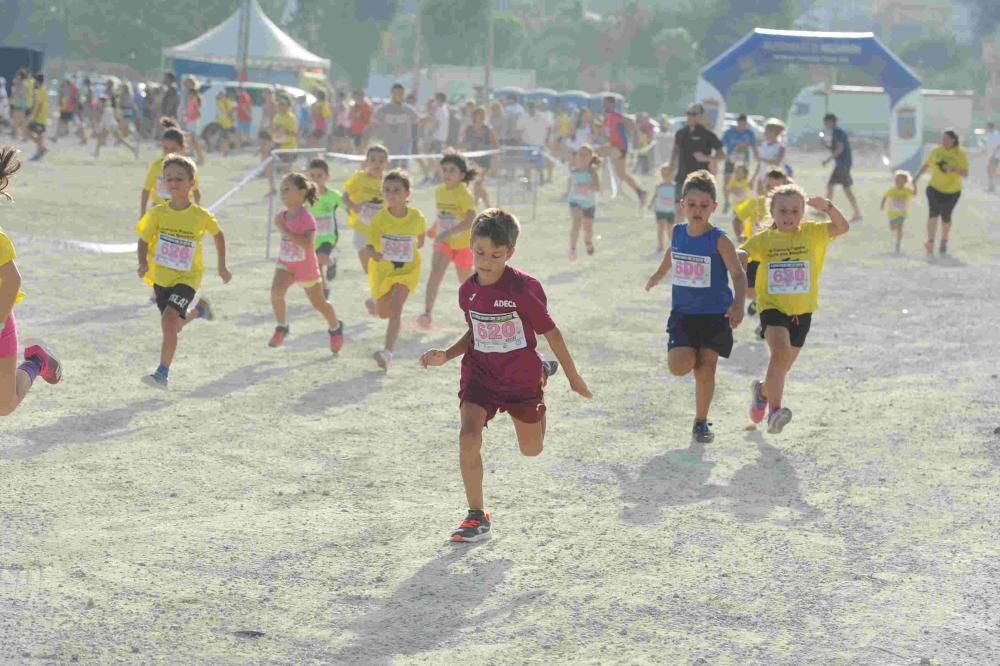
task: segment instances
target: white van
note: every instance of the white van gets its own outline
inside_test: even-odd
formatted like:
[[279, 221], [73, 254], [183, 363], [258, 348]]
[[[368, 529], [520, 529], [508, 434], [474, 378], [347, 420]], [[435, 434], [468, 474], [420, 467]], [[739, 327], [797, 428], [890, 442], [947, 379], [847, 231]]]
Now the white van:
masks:
[[250, 141], [255, 141], [258, 132], [261, 128], [261, 116], [265, 90], [273, 91], [276, 95], [287, 94], [293, 101], [304, 95], [308, 106], [316, 102], [315, 96], [299, 88], [282, 85], [259, 83], [241, 83], [237, 81], [216, 81], [202, 84], [199, 88], [202, 103], [200, 119], [196, 131], [211, 149], [215, 149], [221, 129], [216, 120], [217, 116], [216, 101], [219, 92], [233, 93], [242, 85], [253, 101]]

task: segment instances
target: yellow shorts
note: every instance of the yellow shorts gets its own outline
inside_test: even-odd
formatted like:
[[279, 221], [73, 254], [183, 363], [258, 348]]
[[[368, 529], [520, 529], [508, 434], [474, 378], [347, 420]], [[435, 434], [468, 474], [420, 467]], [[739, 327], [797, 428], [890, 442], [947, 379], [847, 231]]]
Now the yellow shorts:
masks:
[[372, 297], [377, 300], [389, 293], [395, 284], [402, 284], [411, 292], [415, 291], [419, 283], [420, 271], [419, 256], [417, 261], [404, 265], [400, 268], [395, 268], [392, 262], [383, 260], [384, 261], [369, 260], [368, 271], [369, 283]]

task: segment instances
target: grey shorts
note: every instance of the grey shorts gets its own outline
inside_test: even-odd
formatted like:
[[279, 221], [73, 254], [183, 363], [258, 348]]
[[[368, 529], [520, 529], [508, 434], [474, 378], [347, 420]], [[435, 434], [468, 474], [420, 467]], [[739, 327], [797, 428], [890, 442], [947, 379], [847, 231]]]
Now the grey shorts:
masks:
[[353, 244], [356, 250], [360, 252], [362, 250], [369, 244], [369, 239], [367, 234], [360, 232], [355, 229], [353, 232]]

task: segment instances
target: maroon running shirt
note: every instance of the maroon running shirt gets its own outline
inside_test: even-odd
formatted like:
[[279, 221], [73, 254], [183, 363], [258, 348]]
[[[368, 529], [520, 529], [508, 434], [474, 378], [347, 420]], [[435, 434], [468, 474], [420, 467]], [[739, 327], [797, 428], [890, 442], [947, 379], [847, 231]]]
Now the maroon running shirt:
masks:
[[462, 284], [459, 291], [459, 303], [472, 333], [472, 338], [462, 360], [461, 389], [475, 384], [502, 399], [515, 400], [521, 396], [532, 395], [538, 391], [542, 377], [541, 357], [536, 352], [536, 334], [543, 335], [554, 329], [555, 325], [547, 310], [547, 300], [540, 281], [507, 265], [504, 273], [496, 283], [486, 286], [479, 285], [476, 273]]

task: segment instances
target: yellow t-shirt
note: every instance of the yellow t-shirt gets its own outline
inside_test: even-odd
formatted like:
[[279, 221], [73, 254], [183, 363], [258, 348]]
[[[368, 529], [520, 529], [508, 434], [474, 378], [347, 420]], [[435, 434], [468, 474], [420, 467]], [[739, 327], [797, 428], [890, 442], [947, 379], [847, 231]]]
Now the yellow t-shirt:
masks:
[[284, 136], [280, 143], [280, 149], [295, 149], [297, 145], [298, 122], [294, 114], [290, 111], [283, 113], [276, 113], [272, 119], [273, 126], [283, 130]]
[[886, 210], [890, 219], [902, 218], [906, 217], [910, 199], [914, 196], [913, 192], [911, 188], [901, 188], [891, 187], [885, 194]]
[[200, 285], [204, 271], [202, 255], [202, 237], [206, 232], [215, 237], [221, 230], [213, 214], [192, 202], [185, 210], [174, 210], [168, 203], [150, 208], [140, 222], [141, 238], [155, 248], [150, 266], [150, 276], [154, 284], [167, 287], [183, 283], [197, 290]]
[[372, 176], [364, 170], [356, 172], [344, 182], [344, 193], [349, 197], [351, 202], [362, 206], [362, 212], [350, 211], [347, 222], [350, 227], [367, 235], [369, 226], [375, 215], [383, 208], [382, 187], [381, 180]]
[[[926, 162], [931, 168], [930, 186], [939, 192], [947, 194], [961, 192], [962, 177], [953, 171], [957, 169], [968, 170], [968, 161], [965, 152], [959, 147], [945, 150], [942, 146], [937, 146], [929, 154]], [[952, 171], [946, 173], [941, 170], [941, 163], [946, 164]]]
[[34, 102], [35, 81], [33, 77], [29, 76], [26, 81], [27, 103], [29, 109], [33, 108]]
[[[170, 200], [170, 195], [166, 187], [165, 181], [163, 177], [163, 163], [166, 156], [162, 154], [158, 159], [151, 163], [144, 182], [143, 189], [149, 192], [153, 206], [166, 202]], [[194, 186], [192, 191], [197, 191], [199, 188], [199, 176], [197, 170], [194, 177]]]
[[760, 223], [767, 217], [766, 200], [766, 196], [760, 196], [755, 198], [749, 198], [734, 206], [733, 210], [736, 216], [743, 224], [743, 236], [749, 238], [759, 230]]
[[731, 196], [735, 198], [734, 205], [738, 204], [746, 200], [752, 194], [752, 189], [748, 179], [738, 180], [736, 178], [732, 178], [726, 187], [726, 190]]
[[217, 107], [217, 121], [221, 128], [228, 130], [234, 127], [233, 113], [235, 108], [234, 102], [227, 96], [218, 100]]
[[[0, 267], [12, 261], [16, 258], [16, 252], [13, 244], [9, 237], [0, 229]], [[22, 291], [18, 291], [15, 297], [15, 304], [20, 303], [23, 299], [25, 295]], [[0, 322], [0, 329], [3, 325], [3, 322]], [[0, 285], [2, 285], [2, 280], [0, 280]]]
[[43, 125], [47, 124], [49, 113], [49, 101], [47, 92], [44, 88], [40, 88], [37, 96], [37, 100], [34, 100], [34, 114], [32, 120], [36, 123]]
[[818, 285], [827, 247], [831, 239], [826, 222], [802, 222], [795, 232], [786, 233], [772, 227], [755, 235], [740, 247], [748, 253], [750, 261], [761, 261], [756, 278], [757, 308], [759, 312], [769, 309], [775, 309], [789, 316], [811, 313], [818, 309]]
[[[450, 190], [444, 183], [437, 188], [435, 197], [438, 216], [436, 222], [438, 235], [464, 222], [466, 216], [469, 211], [475, 212], [475, 201], [466, 184], [462, 183]], [[469, 249], [471, 240], [471, 227], [461, 233], [450, 236], [443, 241], [454, 250]]]
[[419, 272], [421, 261], [420, 251], [417, 246], [419, 239], [426, 231], [426, 222], [422, 213], [414, 207], [408, 207], [404, 217], [397, 217], [391, 214], [387, 208], [380, 210], [374, 217], [368, 230], [369, 243], [378, 252], [383, 253], [383, 259], [377, 262], [373, 259], [370, 260], [370, 271], [377, 268], [385, 269], [390, 264], [400, 263], [405, 265], [393, 269], [397, 271], [409, 272]]

